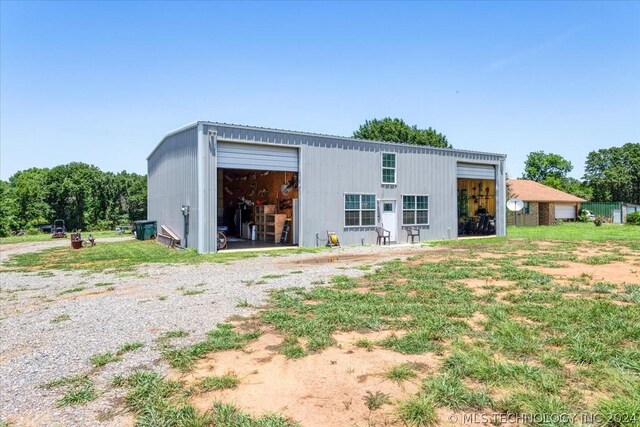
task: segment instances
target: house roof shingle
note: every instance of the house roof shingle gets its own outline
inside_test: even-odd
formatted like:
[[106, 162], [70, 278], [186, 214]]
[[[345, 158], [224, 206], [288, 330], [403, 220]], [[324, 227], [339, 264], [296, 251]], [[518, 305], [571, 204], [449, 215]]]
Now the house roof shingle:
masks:
[[586, 200], [550, 187], [531, 180], [518, 179], [507, 180], [511, 193], [516, 197], [524, 201], [549, 202], [563, 202], [572, 203], [585, 202]]

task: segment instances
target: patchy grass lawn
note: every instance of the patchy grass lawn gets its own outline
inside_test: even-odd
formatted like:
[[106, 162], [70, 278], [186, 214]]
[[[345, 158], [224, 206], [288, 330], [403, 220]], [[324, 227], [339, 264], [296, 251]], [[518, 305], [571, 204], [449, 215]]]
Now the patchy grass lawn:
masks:
[[520, 226], [516, 227], [512, 226], [508, 227], [507, 233], [510, 238], [520, 238], [538, 240], [579, 240], [602, 241], [640, 239], [640, 226], [616, 224], [610, 224], [606, 223], [597, 228], [592, 222], [585, 223], [577, 222], [575, 223], [565, 223], [553, 226], [524, 227]]
[[178, 263], [194, 263], [215, 262], [222, 263], [264, 255], [269, 256], [304, 252], [312, 253], [324, 250], [324, 247], [316, 248], [301, 248], [277, 250], [266, 252], [255, 251], [237, 252], [226, 252], [222, 251], [216, 254], [210, 254], [200, 255], [193, 250], [185, 250], [181, 251], [165, 247], [153, 241], [130, 240], [126, 241], [100, 244], [79, 250], [75, 250], [69, 247], [59, 247], [47, 249], [41, 251], [14, 255], [4, 265], [10, 269], [35, 271], [56, 269], [61, 270], [71, 270], [78, 269], [98, 271], [110, 270], [115, 271], [128, 271], [132, 268], [146, 263], [161, 263], [165, 264]]
[[640, 426], [640, 240], [625, 238], [601, 242], [601, 235], [592, 234], [588, 245], [565, 235], [546, 241], [496, 238], [445, 242], [405, 261], [393, 261], [359, 279], [336, 275], [330, 285], [311, 289], [293, 288], [274, 292], [268, 304], [253, 317], [219, 325], [202, 342], [179, 348], [168, 338], [158, 343], [174, 371], [166, 378], [149, 371], [135, 373], [116, 382], [126, 388], [125, 404], [137, 417], [137, 425], [234, 426], [352, 425], [421, 426], [449, 425], [450, 416], [462, 413], [484, 416], [515, 414], [527, 419], [526, 425], [572, 425], [563, 421], [548, 423], [561, 414], [592, 414], [599, 426]]
[[[53, 240], [50, 233], [40, 233], [39, 234], [20, 236], [16, 236], [0, 237], [0, 245], [6, 244], [21, 243], [32, 242], [49, 241]], [[93, 234], [94, 237], [99, 238], [131, 236], [131, 234], [121, 234], [114, 231], [95, 231], [97, 232], [82, 231], [83, 238], [86, 234], [87, 238], [89, 234]], [[70, 238], [70, 231], [66, 234], [68, 235], [67, 240]]]

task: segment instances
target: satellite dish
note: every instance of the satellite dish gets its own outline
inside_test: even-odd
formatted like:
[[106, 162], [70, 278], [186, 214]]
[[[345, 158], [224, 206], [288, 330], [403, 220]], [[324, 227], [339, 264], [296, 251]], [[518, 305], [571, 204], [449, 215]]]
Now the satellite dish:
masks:
[[507, 201], [506, 205], [508, 210], [512, 211], [517, 212], [523, 209], [524, 205], [524, 202], [520, 199], [516, 198], [512, 198]]

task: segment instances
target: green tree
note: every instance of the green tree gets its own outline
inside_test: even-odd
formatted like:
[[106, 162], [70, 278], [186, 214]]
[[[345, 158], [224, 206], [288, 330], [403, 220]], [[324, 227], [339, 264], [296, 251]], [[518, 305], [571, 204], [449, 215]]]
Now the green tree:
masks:
[[388, 117], [380, 120], [376, 119], [368, 120], [353, 133], [354, 138], [370, 140], [405, 143], [425, 146], [429, 146], [445, 148], [451, 148], [446, 136], [429, 127], [428, 129], [418, 129], [417, 126], [410, 126], [401, 119]]
[[77, 162], [73, 162], [66, 165], [56, 166], [50, 170], [46, 180], [47, 201], [55, 213], [56, 218], [64, 219], [69, 230], [84, 229], [89, 225], [95, 225], [105, 207], [103, 200], [107, 191], [104, 186], [105, 182], [102, 172], [95, 166]]
[[4, 237], [10, 234], [11, 230], [16, 228], [15, 218], [14, 214], [16, 210], [14, 201], [10, 194], [10, 186], [8, 182], [0, 180], [0, 237]]
[[588, 200], [592, 199], [592, 191], [591, 187], [576, 179], [571, 177], [559, 178], [554, 176], [550, 176], [543, 180], [541, 183], [548, 186], [582, 198]]
[[146, 176], [124, 171], [117, 174], [101, 171], [96, 166], [75, 162], [48, 169], [33, 168], [15, 173], [7, 182], [0, 182], [0, 199], [2, 203], [0, 207], [0, 235], [6, 234], [13, 230], [28, 228], [39, 224], [50, 224], [56, 219], [64, 219], [69, 230], [90, 228], [107, 229], [119, 224], [126, 224], [132, 221], [146, 218], [147, 192]]
[[46, 178], [49, 170], [45, 168], [32, 168], [18, 172], [9, 178], [8, 196], [11, 213], [14, 219], [12, 226], [16, 229], [22, 229], [48, 223], [51, 211], [49, 206], [46, 202], [46, 187], [45, 189]]
[[550, 178], [566, 179], [567, 175], [573, 168], [572, 163], [559, 155], [542, 151], [530, 152], [525, 162], [525, 168], [523, 178], [538, 182], [542, 182]]
[[620, 147], [613, 147], [590, 152], [586, 159], [584, 180], [592, 187], [594, 200], [601, 201], [607, 201], [624, 202], [640, 204], [640, 143], [628, 143]]

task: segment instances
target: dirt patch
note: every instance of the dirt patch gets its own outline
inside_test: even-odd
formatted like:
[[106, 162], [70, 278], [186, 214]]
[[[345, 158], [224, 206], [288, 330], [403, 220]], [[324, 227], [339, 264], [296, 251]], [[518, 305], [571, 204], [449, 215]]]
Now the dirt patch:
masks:
[[210, 409], [212, 402], [220, 400], [234, 405], [257, 416], [270, 412], [278, 412], [300, 422], [305, 426], [348, 425], [366, 423], [369, 419], [390, 422], [395, 418], [393, 405], [386, 405], [371, 415], [363, 398], [368, 391], [388, 394], [392, 402], [406, 397], [418, 391], [420, 381], [407, 381], [399, 384], [384, 377], [384, 373], [392, 367], [411, 362], [423, 375], [434, 371], [439, 364], [439, 359], [431, 354], [417, 355], [405, 355], [389, 350], [377, 348], [373, 351], [357, 347], [354, 343], [361, 338], [376, 341], [390, 335], [390, 330], [372, 333], [339, 333], [334, 335], [335, 345], [318, 353], [299, 359], [289, 359], [271, 350], [281, 344], [284, 339], [277, 333], [266, 333], [242, 351], [232, 351], [216, 353], [198, 363], [194, 371], [185, 376], [175, 377], [191, 383], [209, 375], [222, 375], [233, 371], [242, 379], [238, 388], [201, 394], [192, 399], [194, 406], [203, 411]]
[[593, 265], [571, 262], [563, 262], [563, 266], [559, 268], [552, 268], [537, 266], [521, 266], [524, 268], [547, 274], [559, 279], [568, 279], [574, 277], [579, 277], [584, 274], [591, 276], [591, 282], [604, 281], [618, 284], [629, 283], [640, 283], [640, 270], [629, 262], [617, 262], [601, 265]]
[[402, 248], [390, 248], [388, 252], [362, 253], [343, 253], [315, 254], [311, 256], [299, 257], [292, 260], [287, 260], [281, 263], [282, 268], [297, 268], [305, 266], [314, 266], [320, 264], [329, 264], [331, 263], [360, 265], [368, 263], [374, 263], [399, 257], [405, 257], [414, 255], [421, 250], [432, 252], [432, 250], [427, 248], [408, 247]]
[[469, 279], [460, 280], [477, 295], [480, 296], [485, 295], [491, 291], [497, 289], [512, 288], [514, 284], [512, 281], [496, 280], [491, 278], [481, 279], [473, 278]]

